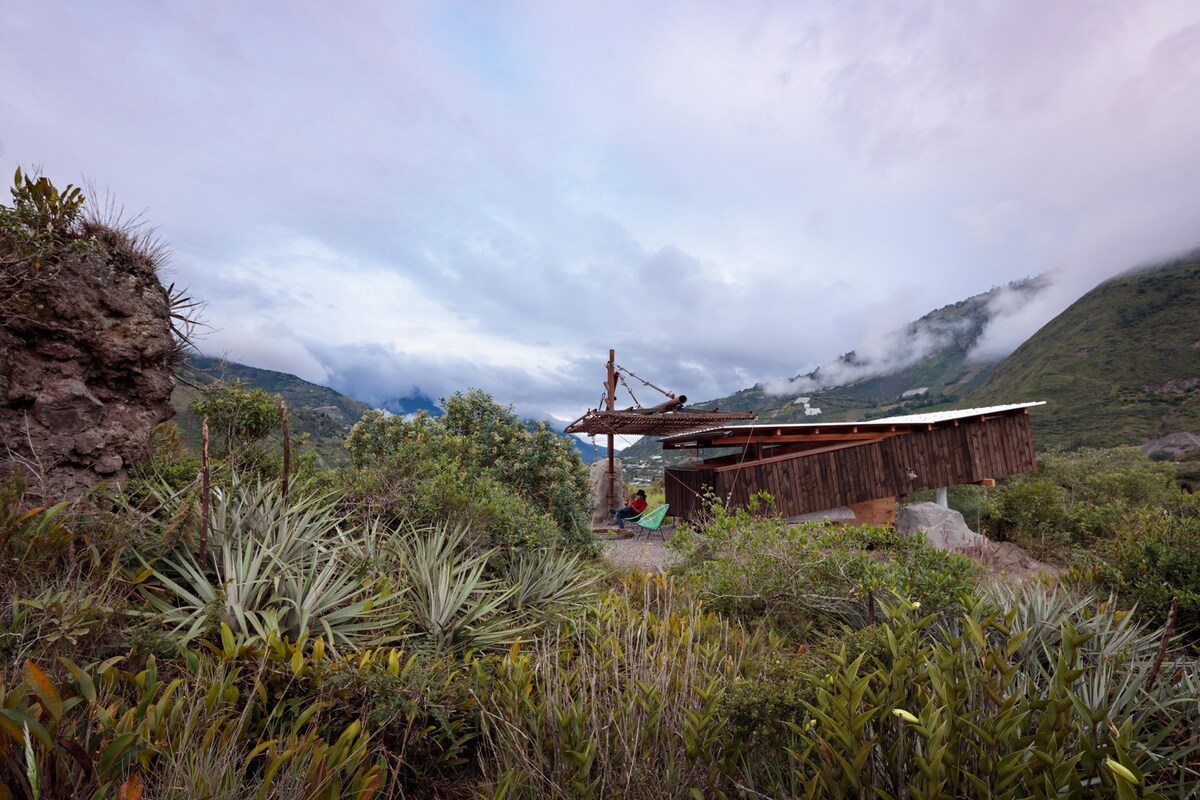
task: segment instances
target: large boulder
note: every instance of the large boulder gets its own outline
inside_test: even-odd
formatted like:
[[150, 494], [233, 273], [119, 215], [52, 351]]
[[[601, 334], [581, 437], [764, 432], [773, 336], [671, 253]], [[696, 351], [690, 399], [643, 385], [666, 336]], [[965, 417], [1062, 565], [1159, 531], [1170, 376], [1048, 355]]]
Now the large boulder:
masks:
[[[591, 505], [590, 520], [592, 527], [603, 527], [612, 521], [612, 509], [607, 503], [608, 485], [608, 458], [604, 457], [596, 460], [590, 465], [590, 477]], [[614, 507], [624, 506], [624, 490], [623, 469], [620, 459], [614, 459]]]
[[1021, 548], [1009, 542], [993, 542], [986, 537], [971, 530], [966, 524], [960, 512], [929, 502], [902, 506], [897, 513], [895, 527], [898, 533], [908, 535], [922, 534], [929, 546], [971, 557], [991, 573], [1002, 573], [1020, 579], [1033, 575], [1056, 575], [1057, 569], [1032, 558]]
[[921, 532], [930, 546], [943, 550], [954, 551], [982, 548], [989, 540], [969, 528], [960, 512], [944, 507], [932, 502], [902, 506], [897, 513], [895, 527], [898, 533], [912, 535]]
[[1146, 456], [1151, 457], [1161, 454], [1177, 460], [1187, 456], [1192, 452], [1200, 448], [1200, 437], [1190, 432], [1176, 432], [1163, 437], [1152, 440], [1142, 445], [1140, 449]]
[[79, 248], [52, 263], [6, 263], [0, 287], [0, 477], [15, 470], [23, 473], [30, 491], [45, 501], [74, 500], [102, 480], [122, 480], [132, 465], [149, 458], [154, 425], [171, 418], [172, 365], [176, 348], [170, 324], [168, 293], [159, 280], [154, 260], [120, 232], [95, 230], [87, 248]]

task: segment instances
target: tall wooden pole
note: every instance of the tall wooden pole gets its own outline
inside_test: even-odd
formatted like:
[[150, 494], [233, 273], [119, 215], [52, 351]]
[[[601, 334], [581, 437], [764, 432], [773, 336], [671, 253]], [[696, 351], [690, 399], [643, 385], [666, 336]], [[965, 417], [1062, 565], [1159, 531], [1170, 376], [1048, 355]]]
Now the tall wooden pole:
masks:
[[[616, 508], [614, 446], [614, 435], [610, 432], [607, 436], [608, 460], [608, 478], [607, 499], [609, 510]], [[616, 385], [615, 360], [615, 350], [610, 348], [607, 366], [606, 389], [606, 411], [615, 411], [615, 389]]]

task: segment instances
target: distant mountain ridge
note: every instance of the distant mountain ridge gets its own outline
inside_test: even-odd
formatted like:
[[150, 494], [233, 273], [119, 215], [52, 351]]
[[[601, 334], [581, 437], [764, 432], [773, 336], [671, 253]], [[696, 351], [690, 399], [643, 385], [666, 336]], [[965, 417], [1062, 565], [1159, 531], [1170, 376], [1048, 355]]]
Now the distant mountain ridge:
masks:
[[1007, 284], [932, 311], [906, 326], [881, 356], [861, 355], [853, 350], [809, 373], [792, 378], [786, 386], [757, 386], [711, 402], [725, 410], [751, 410], [760, 412], [760, 419], [783, 422], [825, 420], [837, 421], [874, 418], [947, 407], [985, 382], [1001, 358], [972, 359], [972, 355], [984, 331], [994, 318], [992, 304], [1002, 292], [1033, 295], [1046, 286], [1043, 278], [1032, 278]]
[[391, 413], [403, 416], [412, 415], [424, 411], [434, 416], [442, 415], [442, 409], [434, 399], [419, 391], [415, 391], [408, 395], [387, 400], [381, 404], [381, 408]]
[[992, 372], [990, 380], [963, 400], [962, 406], [985, 406], [999, 401], [1046, 400], [1048, 405], [1030, 417], [1038, 447], [1110, 446], [1139, 443], [1175, 432], [1200, 432], [1200, 255], [1199, 251], [1162, 266], [1128, 273], [1102, 283], [1075, 302], [1026, 341]]
[[[199, 449], [201, 421], [190, 411], [190, 404], [199, 392], [195, 387], [204, 387], [218, 380], [237, 380], [248, 386], [282, 396], [289, 408], [289, 423], [293, 436], [308, 435], [310, 444], [325, 465], [337, 465], [349, 460], [343, 444], [351, 428], [372, 406], [330, 388], [306, 381], [292, 374], [259, 368], [206, 356], [194, 355], [188, 358], [180, 370], [181, 378], [172, 395], [172, 404], [176, 411], [174, 420], [186, 442], [195, 449]], [[387, 412], [404, 415], [426, 412], [439, 417], [443, 411], [438, 404], [419, 390], [408, 395], [387, 401], [382, 405]], [[554, 423], [551, 427], [570, 442], [586, 464], [607, 452], [561, 432], [561, 425]]]

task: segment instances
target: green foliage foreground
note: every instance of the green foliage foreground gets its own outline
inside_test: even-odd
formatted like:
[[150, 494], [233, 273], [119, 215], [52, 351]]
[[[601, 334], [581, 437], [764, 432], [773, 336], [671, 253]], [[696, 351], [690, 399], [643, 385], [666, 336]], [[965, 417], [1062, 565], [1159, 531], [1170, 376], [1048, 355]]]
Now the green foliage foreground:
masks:
[[985, 531], [993, 539], [1013, 541], [1044, 558], [1074, 567], [1074, 575], [1085, 588], [1102, 593], [1114, 593], [1126, 606], [1136, 606], [1149, 619], [1165, 624], [1173, 602], [1177, 604], [1175, 625], [1192, 643], [1200, 643], [1200, 498], [1178, 486], [1173, 464], [1149, 459], [1134, 447], [1043, 453], [1037, 471], [1008, 480], [986, 493], [982, 506]]
[[[213, 468], [205, 559], [196, 555], [204, 498], [180, 461], [143, 475], [131, 494], [98, 495], [80, 507], [27, 508], [16, 482], [0, 489], [0, 562], [16, 568], [0, 570], [0, 798], [131, 797], [285, 798], [462, 797], [578, 798], [741, 797], [1174, 797], [1200, 780], [1200, 683], [1195, 662], [1164, 631], [1119, 598], [1104, 601], [1034, 585], [1020, 592], [980, 591], [974, 565], [887, 530], [787, 525], [767, 514], [714, 508], [706, 526], [679, 533], [680, 573], [606, 578], [590, 560], [588, 541], [561, 525], [575, 518], [577, 461], [480, 394], [458, 400], [448, 421], [367, 419], [354, 439], [357, 464], [345, 472], [293, 475], [287, 494], [268, 468], [239, 473], [237, 452]], [[1180, 572], [1172, 554], [1193, 552], [1171, 514], [1130, 507], [1139, 526], [1114, 533], [1113, 581]], [[1155, 601], [1149, 582], [1128, 588]]]
[[[1195, 664], [1163, 647], [1162, 630], [1145, 629], [1114, 605], [1034, 588], [1024, 593], [962, 599], [956, 609], [936, 612], [906, 601], [881, 602], [875, 625], [855, 630], [836, 626], [828, 615], [801, 639], [780, 636], [763, 617], [721, 615], [700, 581], [639, 573], [597, 595], [573, 558], [531, 552], [488, 573], [454, 530], [339, 533], [318, 504], [311, 552], [351, 540], [404, 600], [380, 643], [329, 634], [324, 625], [242, 627], [226, 596], [209, 605], [209, 624], [185, 636], [162, 603], [144, 604], [125, 578], [88, 567], [79, 588], [105, 592], [105, 634], [80, 651], [8, 628], [0, 701], [0, 779], [14, 797], [103, 797], [135, 784], [157, 797], [393, 797], [426, 794], [537, 797], [907, 796], [1082, 797], [1176, 796], [1196, 778], [1200, 691]], [[288, 563], [254, 527], [303, 517], [278, 513], [269, 489], [231, 492], [248, 548], [279, 570]], [[64, 537], [50, 509], [9, 516], [6, 558]], [[37, 572], [4, 577], [6, 614], [71, 559], [69, 548], [56, 544]], [[291, 608], [289, 581], [263, 576], [260, 581], [282, 609]], [[43, 632], [74, 624], [48, 606], [36, 623]], [[160, 579], [133, 563], [145, 591]], [[132, 630], [158, 624], [162, 633], [134, 636]], [[125, 607], [110, 599], [125, 590]]]
[[[702, 608], [703, 603], [661, 577], [636, 577], [586, 613], [579, 625], [555, 638], [553, 647], [529, 653], [515, 649], [499, 664], [482, 697], [488, 795], [498, 797], [1033, 797], [1090, 797], [1177, 796], [1195, 781], [1200, 687], [1194, 668], [1171, 660], [1155, 669], [1160, 632], [1141, 630], [1127, 615], [1095, 602], [1072, 603], [1043, 592], [977, 601], [960, 617], [943, 620], [904, 602], [887, 609], [868, 650], [859, 653], [849, 641], [818, 656], [771, 652], [772, 637], [748, 633]], [[794, 676], [786, 686], [761, 665], [786, 661]], [[770, 708], [775, 716], [754, 722], [749, 708]]]

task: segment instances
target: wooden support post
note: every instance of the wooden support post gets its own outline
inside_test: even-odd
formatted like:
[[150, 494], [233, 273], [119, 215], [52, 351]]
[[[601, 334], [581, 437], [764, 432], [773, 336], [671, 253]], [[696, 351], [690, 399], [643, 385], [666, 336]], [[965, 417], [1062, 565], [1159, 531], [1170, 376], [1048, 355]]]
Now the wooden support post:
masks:
[[[616, 509], [614, 435], [610, 432], [607, 436], [608, 462], [607, 505], [609, 510]], [[615, 394], [616, 380], [615, 363], [615, 350], [610, 348], [607, 366], [606, 389], [606, 410], [610, 412], [615, 410]]]

